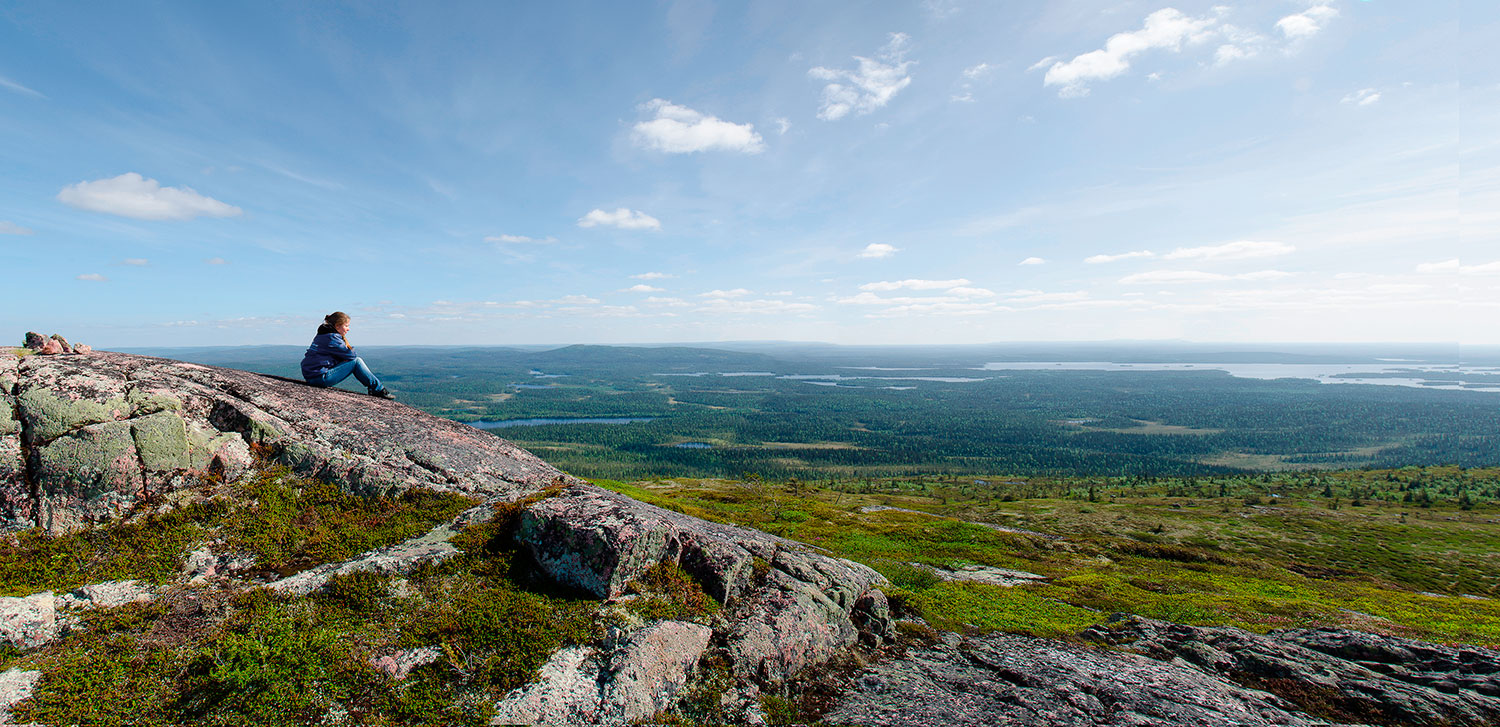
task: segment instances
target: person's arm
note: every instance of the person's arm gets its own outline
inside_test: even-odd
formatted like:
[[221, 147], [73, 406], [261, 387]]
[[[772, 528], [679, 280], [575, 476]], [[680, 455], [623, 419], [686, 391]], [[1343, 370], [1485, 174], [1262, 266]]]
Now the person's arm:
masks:
[[333, 333], [328, 335], [325, 345], [322, 346], [322, 352], [339, 361], [347, 361], [352, 360], [357, 357], [354, 352], [344, 341], [341, 334]]

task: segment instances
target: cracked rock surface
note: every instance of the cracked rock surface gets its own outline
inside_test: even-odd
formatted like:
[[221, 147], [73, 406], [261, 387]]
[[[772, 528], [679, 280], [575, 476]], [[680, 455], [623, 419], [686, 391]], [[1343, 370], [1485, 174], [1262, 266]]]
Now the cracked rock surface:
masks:
[[417, 487], [494, 499], [516, 499], [556, 483], [578, 482], [503, 439], [455, 422], [425, 415], [401, 404], [336, 389], [319, 389], [288, 379], [138, 355], [98, 352], [87, 356], [0, 357], [0, 528], [15, 529], [39, 526], [58, 534], [119, 517], [144, 501], [194, 483], [210, 472], [230, 481], [252, 465], [251, 445], [263, 445], [273, 458], [300, 474], [335, 481], [352, 493], [391, 495]]
[[1223, 725], [1245, 726], [1380, 725], [1484, 726], [1500, 724], [1500, 700], [1484, 693], [1500, 671], [1500, 653], [1474, 647], [1454, 648], [1393, 637], [1336, 629], [1292, 630], [1260, 635], [1233, 628], [1194, 627], [1119, 615], [1081, 634], [1097, 646], [1003, 633], [969, 638], [953, 634], [838, 678], [836, 697], [823, 718], [833, 723], [919, 727], [943, 725], [1062, 725], [1066, 726]]

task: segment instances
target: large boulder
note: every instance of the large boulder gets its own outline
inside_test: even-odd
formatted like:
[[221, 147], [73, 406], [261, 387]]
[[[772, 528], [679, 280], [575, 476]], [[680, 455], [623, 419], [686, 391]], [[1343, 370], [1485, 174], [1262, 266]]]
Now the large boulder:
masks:
[[557, 495], [531, 505], [523, 513], [517, 538], [528, 548], [538, 564], [555, 579], [608, 599], [624, 594], [628, 584], [662, 562], [676, 564], [702, 584], [706, 592], [726, 605], [726, 645], [738, 674], [768, 682], [781, 682], [803, 668], [822, 662], [853, 644], [862, 630], [877, 637], [887, 632], [889, 618], [884, 598], [876, 589], [885, 580], [866, 566], [815, 552], [808, 546], [754, 530], [704, 521], [585, 484], [568, 487]]
[[287, 379], [137, 355], [102, 352], [87, 356], [0, 358], [0, 527], [12, 529], [40, 526], [54, 532], [66, 532], [121, 516], [144, 501], [196, 483], [211, 474], [230, 481], [252, 465], [252, 446], [303, 475], [322, 477], [358, 494], [393, 494], [414, 488], [456, 492], [488, 499], [515, 499], [556, 484], [577, 482], [531, 454], [495, 436], [458, 423], [426, 415], [401, 404], [336, 389], [320, 389]]

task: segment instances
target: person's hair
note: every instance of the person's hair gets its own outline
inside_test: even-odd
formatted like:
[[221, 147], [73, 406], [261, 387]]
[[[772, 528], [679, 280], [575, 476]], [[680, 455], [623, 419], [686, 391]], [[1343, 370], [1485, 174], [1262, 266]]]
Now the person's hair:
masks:
[[[323, 324], [319, 326], [318, 331], [319, 335], [336, 332], [336, 326], [348, 323], [351, 320], [349, 315], [341, 311], [336, 311], [325, 316]], [[346, 339], [346, 346], [348, 345]]]

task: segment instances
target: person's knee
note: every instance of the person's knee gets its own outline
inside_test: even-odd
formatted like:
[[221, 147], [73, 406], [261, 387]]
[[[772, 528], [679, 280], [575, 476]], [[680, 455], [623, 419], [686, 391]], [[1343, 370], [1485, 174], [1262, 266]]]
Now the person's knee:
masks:
[[353, 360], [354, 363], [361, 366], [366, 365], [362, 358], [357, 356]]

